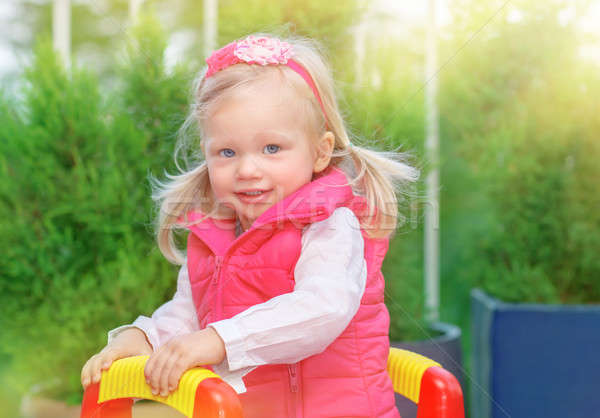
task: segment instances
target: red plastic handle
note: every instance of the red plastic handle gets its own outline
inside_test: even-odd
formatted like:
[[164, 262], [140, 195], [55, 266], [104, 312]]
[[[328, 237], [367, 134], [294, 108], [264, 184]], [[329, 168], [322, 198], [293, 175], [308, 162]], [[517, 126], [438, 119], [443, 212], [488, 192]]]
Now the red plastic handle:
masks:
[[[198, 384], [195, 394], [194, 412], [192, 418], [242, 418], [243, 414], [241, 404], [235, 391], [230, 386], [220, 379], [214, 378], [208, 378]], [[80, 418], [132, 418], [132, 414], [133, 398], [125, 398], [110, 400], [102, 403], [98, 403], [98, 399], [100, 383], [95, 383], [87, 387], [84, 393]]]
[[422, 377], [417, 414], [417, 418], [464, 418], [464, 409], [462, 389], [458, 381], [451, 373], [444, 369], [439, 367], [430, 367], [425, 372]]

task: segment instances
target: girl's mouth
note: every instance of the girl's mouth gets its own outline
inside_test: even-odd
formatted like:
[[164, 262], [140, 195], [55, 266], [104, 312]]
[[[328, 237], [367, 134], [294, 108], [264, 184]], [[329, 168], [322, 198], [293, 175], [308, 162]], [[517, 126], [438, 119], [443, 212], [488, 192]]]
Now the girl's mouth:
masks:
[[259, 203], [263, 202], [267, 199], [270, 194], [271, 190], [257, 191], [247, 192], [237, 192], [235, 193], [239, 200], [245, 203]]

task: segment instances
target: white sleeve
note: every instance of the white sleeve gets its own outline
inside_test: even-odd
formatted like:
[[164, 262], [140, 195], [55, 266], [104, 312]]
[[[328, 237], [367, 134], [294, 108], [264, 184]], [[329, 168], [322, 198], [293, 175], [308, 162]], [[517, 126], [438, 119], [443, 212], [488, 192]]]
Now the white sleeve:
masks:
[[[193, 301], [190, 282], [186, 263], [181, 268], [178, 276], [176, 292], [173, 299], [160, 306], [152, 315], [152, 317], [140, 316], [131, 324], [122, 326], [110, 331], [108, 335], [108, 342], [123, 330], [134, 327], [141, 329], [146, 335], [154, 351], [173, 337], [186, 334], [200, 330], [197, 314]], [[222, 379], [233, 387], [238, 394], [247, 391], [241, 377], [248, 372], [253, 368], [231, 372], [219, 365], [213, 365], [213, 369]]]
[[179, 272], [177, 282], [177, 289], [173, 298], [162, 305], [153, 313], [151, 317], [139, 316], [131, 325], [124, 325], [108, 332], [108, 343], [120, 332], [131, 327], [136, 327], [142, 330], [146, 335], [155, 352], [162, 345], [175, 336], [187, 334], [199, 330], [199, 325], [195, 308], [192, 297], [190, 281], [188, 276], [187, 265], [184, 263]]
[[328, 219], [311, 224], [303, 233], [301, 254], [295, 268], [295, 286], [293, 292], [275, 297], [264, 303], [253, 306], [231, 318], [210, 324], [224, 340], [227, 356], [218, 369], [231, 372], [238, 371], [241, 376], [261, 364], [294, 363], [312, 355], [320, 353], [342, 333], [358, 310], [365, 287], [367, 270], [364, 255], [364, 244], [358, 220], [350, 209], [343, 207], [336, 209]]

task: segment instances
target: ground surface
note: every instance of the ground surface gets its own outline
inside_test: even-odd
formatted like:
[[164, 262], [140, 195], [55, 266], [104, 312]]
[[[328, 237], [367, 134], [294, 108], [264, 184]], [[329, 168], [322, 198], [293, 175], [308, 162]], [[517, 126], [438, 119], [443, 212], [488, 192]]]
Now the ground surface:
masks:
[[[64, 403], [49, 399], [39, 398], [31, 398], [22, 402], [21, 407], [21, 416], [25, 418], [79, 418], [80, 414], [80, 406], [68, 406]], [[132, 418], [184, 418], [184, 415], [168, 406], [154, 402], [136, 402], [133, 407]]]

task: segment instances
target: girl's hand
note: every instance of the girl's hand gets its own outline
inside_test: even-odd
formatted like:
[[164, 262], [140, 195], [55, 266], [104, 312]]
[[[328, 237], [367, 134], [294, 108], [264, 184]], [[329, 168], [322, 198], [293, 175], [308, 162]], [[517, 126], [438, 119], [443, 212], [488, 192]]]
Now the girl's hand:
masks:
[[83, 367], [81, 373], [81, 382], [84, 389], [90, 384], [97, 383], [100, 379], [102, 370], [108, 369], [113, 361], [121, 358], [138, 355], [148, 355], [152, 354], [152, 347], [147, 340], [144, 332], [137, 328], [130, 328], [121, 332], [106, 346], [98, 353], [90, 358]]
[[213, 328], [209, 327], [199, 331], [173, 338], [151, 355], [147, 362], [144, 370], [146, 381], [150, 386], [154, 395], [166, 396], [177, 388], [180, 378], [184, 372], [193, 367], [206, 365], [219, 364], [225, 359], [226, 352], [224, 342]]

